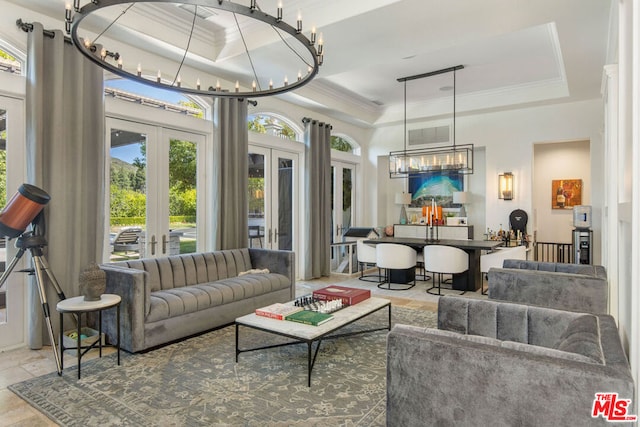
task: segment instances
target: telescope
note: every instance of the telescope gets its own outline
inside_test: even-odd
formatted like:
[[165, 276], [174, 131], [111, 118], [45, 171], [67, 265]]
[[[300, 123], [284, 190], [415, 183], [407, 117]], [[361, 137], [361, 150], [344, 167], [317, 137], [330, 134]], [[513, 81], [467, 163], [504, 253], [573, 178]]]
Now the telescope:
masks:
[[16, 193], [14, 194], [0, 214], [0, 236], [11, 239], [19, 236], [25, 232], [27, 227], [34, 221], [50, 200], [50, 196], [43, 190], [30, 184], [22, 184]]
[[[50, 318], [50, 311], [44, 286], [43, 271], [55, 289], [60, 300], [66, 299], [62, 290], [50, 269], [48, 264], [43, 254], [43, 248], [47, 246], [47, 242], [44, 236], [44, 221], [43, 209], [50, 200], [50, 196], [43, 190], [35, 186], [24, 183], [12, 197], [0, 214], [0, 238], [5, 237], [9, 239], [17, 238], [15, 244], [18, 251], [0, 278], [0, 289], [26, 250], [30, 251], [32, 258], [33, 268], [20, 271], [35, 274], [40, 298], [55, 360], [56, 360], [58, 375], [62, 374], [60, 358], [57, 350], [55, 338]], [[31, 224], [31, 231], [26, 230]]]

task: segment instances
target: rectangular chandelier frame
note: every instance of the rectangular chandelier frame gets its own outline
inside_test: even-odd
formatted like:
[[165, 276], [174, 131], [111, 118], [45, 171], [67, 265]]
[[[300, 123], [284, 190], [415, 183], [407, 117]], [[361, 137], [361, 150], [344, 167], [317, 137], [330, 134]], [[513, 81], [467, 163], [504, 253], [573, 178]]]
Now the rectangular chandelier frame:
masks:
[[452, 145], [409, 150], [394, 151], [389, 153], [389, 172], [390, 178], [403, 178], [411, 174], [429, 173], [445, 171], [457, 172], [461, 174], [473, 174], [473, 162], [474, 144]]

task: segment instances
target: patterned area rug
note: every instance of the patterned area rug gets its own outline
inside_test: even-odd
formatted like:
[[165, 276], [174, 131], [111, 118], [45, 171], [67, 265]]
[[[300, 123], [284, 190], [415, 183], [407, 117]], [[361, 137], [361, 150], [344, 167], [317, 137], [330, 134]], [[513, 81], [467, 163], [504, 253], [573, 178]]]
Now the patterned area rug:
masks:
[[[122, 353], [121, 367], [116, 365], [115, 354], [82, 363], [82, 380], [77, 380], [76, 367], [66, 368], [61, 377], [54, 373], [13, 385], [9, 388], [54, 421], [64, 426], [108, 426], [112, 425], [167, 426], [385, 426], [386, 350], [386, 331], [372, 333], [323, 341], [313, 370], [311, 388], [307, 388], [307, 345], [301, 344], [241, 354], [237, 365], [235, 361], [235, 328], [230, 326], [143, 354]], [[434, 312], [394, 307], [392, 311], [393, 322], [433, 327], [437, 320]], [[282, 338], [262, 332], [241, 328], [241, 347], [282, 342]], [[355, 330], [386, 324], [387, 311], [382, 310], [339, 331]]]

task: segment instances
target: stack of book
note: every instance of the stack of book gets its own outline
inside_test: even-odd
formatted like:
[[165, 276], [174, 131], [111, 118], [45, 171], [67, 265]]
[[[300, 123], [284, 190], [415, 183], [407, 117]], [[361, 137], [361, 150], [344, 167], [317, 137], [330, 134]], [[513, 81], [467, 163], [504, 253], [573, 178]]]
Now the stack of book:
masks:
[[284, 320], [287, 316], [303, 310], [303, 307], [297, 307], [292, 305], [279, 303], [276, 303], [271, 305], [264, 307], [256, 309], [255, 312], [256, 315], [280, 320]]
[[356, 304], [370, 298], [370, 290], [345, 287], [341, 286], [330, 286], [314, 291], [313, 292], [313, 297], [319, 300], [330, 300], [341, 299], [343, 304], [347, 306]]

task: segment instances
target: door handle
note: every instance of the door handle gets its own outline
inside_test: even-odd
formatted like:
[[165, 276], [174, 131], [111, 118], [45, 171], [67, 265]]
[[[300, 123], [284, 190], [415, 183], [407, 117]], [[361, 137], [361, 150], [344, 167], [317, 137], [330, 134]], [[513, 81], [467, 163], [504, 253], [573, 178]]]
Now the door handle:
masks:
[[153, 234], [150, 242], [151, 248], [151, 255], [155, 255], [155, 249], [158, 242], [157, 242], [155, 234], [154, 236]]
[[167, 252], [167, 246], [168, 242], [167, 238], [165, 234], [163, 234], [162, 241], [162, 254], [166, 254]]
[[277, 243], [278, 238], [278, 234], [277, 229], [275, 229], [274, 234], [274, 243]]
[[268, 243], [271, 244], [272, 240], [272, 230], [270, 227], [268, 234]]

